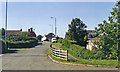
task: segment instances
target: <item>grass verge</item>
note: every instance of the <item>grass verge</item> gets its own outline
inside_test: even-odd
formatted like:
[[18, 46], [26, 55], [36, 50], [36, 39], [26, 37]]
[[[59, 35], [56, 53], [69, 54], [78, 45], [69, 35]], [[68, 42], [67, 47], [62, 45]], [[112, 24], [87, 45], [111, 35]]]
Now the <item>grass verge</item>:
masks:
[[28, 48], [7, 48], [9, 49], [5, 52], [1, 54], [12, 53], [16, 53], [16, 51], [20, 51]]
[[27, 48], [8, 48], [8, 50], [13, 50], [20, 51], [25, 49]]
[[[73, 54], [71, 50], [70, 51], [68, 48], [68, 53], [77, 58], [81, 60], [78, 61], [73, 59], [69, 59], [68, 62], [70, 62], [78, 64], [83, 64], [94, 65], [98, 65], [111, 66], [117, 66], [118, 64], [117, 60], [109, 60], [103, 59], [105, 60], [93, 59], [85, 59], [78, 57]], [[62, 48], [62, 45], [59, 43], [53, 43], [53, 45], [56, 45]], [[63, 46], [65, 50], [66, 49], [67, 49], [65, 46]]]
[[52, 45], [57, 45], [58, 47], [62, 47], [62, 44], [58, 43], [52, 43]]

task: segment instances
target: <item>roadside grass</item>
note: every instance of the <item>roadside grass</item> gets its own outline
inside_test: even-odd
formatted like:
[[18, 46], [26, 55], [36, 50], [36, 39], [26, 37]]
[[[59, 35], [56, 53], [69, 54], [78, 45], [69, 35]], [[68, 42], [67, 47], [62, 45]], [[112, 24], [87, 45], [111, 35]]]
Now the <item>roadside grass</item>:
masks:
[[26, 48], [8, 48], [8, 50], [13, 50], [20, 51], [26, 49], [28, 48]]
[[86, 60], [88, 59], [80, 59], [79, 61], [75, 61], [75, 63], [85, 64], [94, 65], [100, 65], [113, 66], [117, 66], [118, 64], [119, 63], [115, 60], [102, 60], [90, 59]]
[[8, 50], [2, 54], [11, 53], [16, 53], [16, 51], [20, 51], [28, 48], [8, 48]]
[[53, 59], [60, 62], [68, 62], [65, 60], [63, 60], [55, 57], [51, 55], [49, 49], [48, 49], [46, 53], [46, 55], [51, 57]]
[[49, 55], [50, 55], [49, 47], [46, 52], [47, 57]]
[[57, 42], [58, 43], [52, 43], [52, 45], [56, 45], [61, 48], [62, 46], [62, 44]]
[[[109, 60], [105, 59], [104, 60], [96, 59], [85, 59], [78, 57], [73, 53], [72, 52], [71, 50], [68, 50], [68, 53], [75, 57], [79, 59], [79, 61], [72, 59], [68, 59], [68, 62], [77, 63], [78, 64], [82, 64], [95, 65], [99, 65], [112, 66], [117, 66], [118, 65], [118, 61], [116, 60], [111, 60], [113, 59]], [[61, 45], [63, 44], [57, 43], [53, 43], [53, 45], [56, 45], [64, 49], [65, 50], [66, 50], [68, 49], [64, 46]]]
[[57, 61], [62, 62], [68, 62], [66, 60], [60, 59], [55, 57], [50, 54], [51, 58]]

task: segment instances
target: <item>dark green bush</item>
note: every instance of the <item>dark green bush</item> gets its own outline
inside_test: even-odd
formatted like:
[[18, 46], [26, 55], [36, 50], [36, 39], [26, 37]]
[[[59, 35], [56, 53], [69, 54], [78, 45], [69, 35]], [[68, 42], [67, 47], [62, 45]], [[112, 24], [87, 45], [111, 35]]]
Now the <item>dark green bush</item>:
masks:
[[36, 46], [38, 43], [38, 42], [37, 38], [31, 37], [29, 38], [25, 41], [18, 41], [12, 42], [14, 41], [8, 41], [8, 47], [11, 48], [28, 48]]
[[77, 45], [75, 41], [73, 41], [65, 39], [59, 39], [58, 42], [62, 44], [62, 48], [65, 50], [68, 50], [69, 53], [74, 56], [80, 58], [78, 57], [85, 59], [107, 59], [107, 58], [103, 52], [99, 50], [97, 51], [91, 51], [84, 48], [86, 47], [78, 45]]

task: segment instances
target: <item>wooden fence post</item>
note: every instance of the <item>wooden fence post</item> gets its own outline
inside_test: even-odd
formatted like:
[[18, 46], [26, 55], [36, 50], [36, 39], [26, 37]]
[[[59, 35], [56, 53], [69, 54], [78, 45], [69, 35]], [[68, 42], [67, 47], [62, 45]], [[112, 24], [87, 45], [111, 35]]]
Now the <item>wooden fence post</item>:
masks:
[[68, 49], [67, 51], [67, 62], [68, 60]]

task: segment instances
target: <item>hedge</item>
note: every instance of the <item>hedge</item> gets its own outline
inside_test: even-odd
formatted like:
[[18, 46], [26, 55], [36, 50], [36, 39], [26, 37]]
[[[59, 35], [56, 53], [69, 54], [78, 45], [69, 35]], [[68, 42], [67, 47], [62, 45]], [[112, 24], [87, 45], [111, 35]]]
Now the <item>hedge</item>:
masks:
[[79, 58], [88, 59], [107, 59], [107, 58], [103, 52], [101, 51], [92, 51], [88, 50], [84, 47], [76, 44], [76, 42], [74, 41], [69, 40], [65, 39], [59, 39], [58, 42], [62, 44], [62, 48], [65, 50], [68, 50], [69, 53], [74, 56]]
[[[3, 54], [5, 51], [5, 41], [4, 40], [0, 40], [0, 44], [1, 43], [0, 45], [3, 45], [0, 47], [0, 50]], [[7, 48], [8, 46], [8, 41], [7, 43]]]
[[37, 38], [32, 37], [30, 38], [29, 38], [25, 41], [18, 41], [12, 42], [14, 41], [8, 41], [8, 47], [11, 48], [28, 48], [36, 46], [38, 43], [38, 42]]

